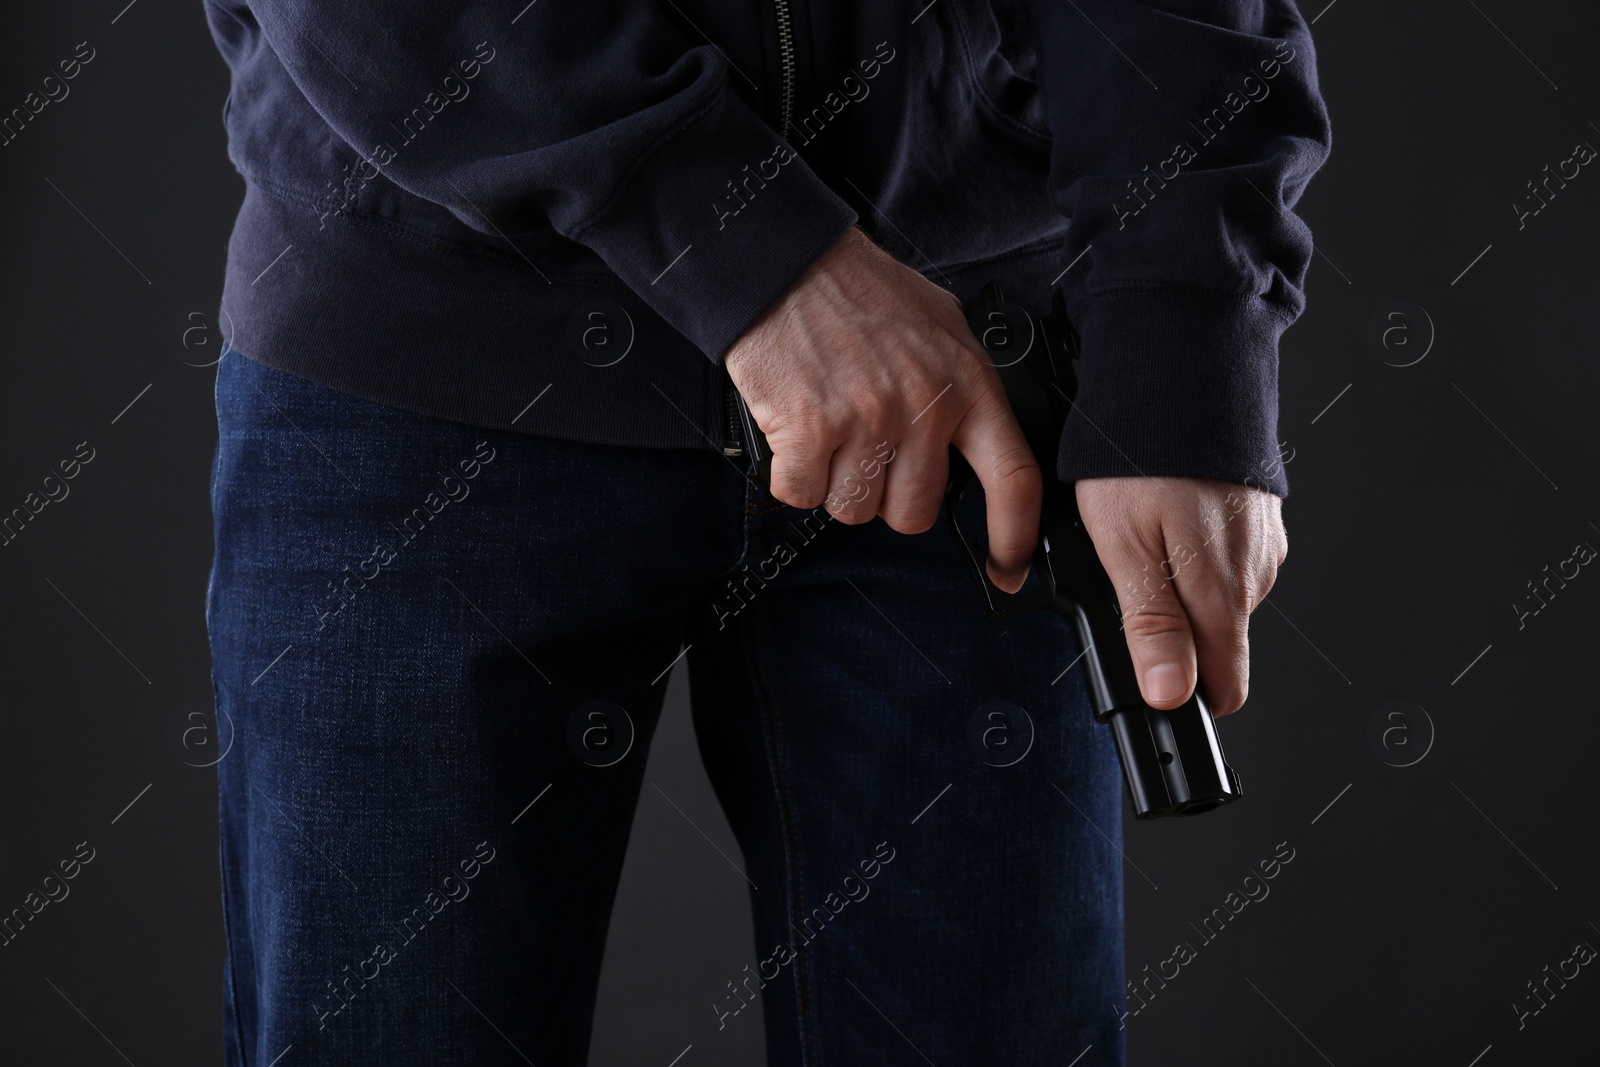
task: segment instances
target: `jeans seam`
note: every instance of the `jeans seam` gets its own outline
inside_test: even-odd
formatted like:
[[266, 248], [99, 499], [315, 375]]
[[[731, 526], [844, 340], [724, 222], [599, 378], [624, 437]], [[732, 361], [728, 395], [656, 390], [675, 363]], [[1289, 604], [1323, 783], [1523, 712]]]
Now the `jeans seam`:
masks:
[[227, 830], [225, 826], [219, 836], [219, 858], [221, 862], [221, 886], [223, 902], [222, 913], [225, 944], [227, 951], [225, 964], [232, 1007], [231, 1015], [239, 1052], [241, 1067], [247, 1067], [251, 1059], [251, 1051], [247, 1046], [242, 1020], [242, 1002], [239, 995], [237, 968], [237, 954], [234, 943], [233, 924], [228, 917], [232, 904], [228, 886], [228, 867], [227, 858], [230, 852], [227, 842]]
[[[219, 827], [219, 847], [218, 854], [224, 935], [226, 952], [225, 963], [228, 993], [232, 1001], [231, 1016], [242, 1067], [247, 1067], [251, 1057], [246, 1045], [242, 1021], [232, 923], [229, 918], [231, 899], [228, 889], [229, 850], [225, 820]], [[214, 525], [217, 502], [218, 474], [225, 442], [225, 430], [221, 427], [220, 365], [213, 383], [213, 404], [218, 410], [218, 441], [214, 448], [209, 493]], [[221, 549], [214, 543], [214, 560], [208, 576], [204, 608], [204, 620], [209, 642], [215, 642], [216, 557]], [[210, 673], [214, 709], [219, 713], [222, 708], [221, 690], [217, 683], [215, 662]], [[224, 799], [219, 778], [219, 818]]]
[[[784, 916], [792, 928], [802, 903], [804, 888], [803, 859], [785, 762], [781, 711], [771, 695], [759, 642], [754, 635], [759, 616], [754, 616], [741, 626], [741, 637], [759, 712], [769, 771], [782, 831], [786, 885]], [[794, 948], [796, 1012], [801, 1038], [801, 1064], [816, 1067], [820, 1064], [817, 1048], [814, 990], [812, 986], [809, 946], [803, 942]], [[746, 519], [746, 547], [750, 542], [750, 522]]]
[[[771, 778], [778, 803], [779, 818], [783, 830], [786, 877], [786, 918], [792, 927], [802, 913], [804, 888], [804, 863], [785, 763], [781, 712], [770, 695], [758, 642], [753, 639], [754, 620], [743, 628], [747, 655], [759, 707]], [[802, 942], [795, 950], [796, 1004], [802, 1039], [802, 1064], [817, 1065], [814, 992], [812, 987], [809, 945]]]

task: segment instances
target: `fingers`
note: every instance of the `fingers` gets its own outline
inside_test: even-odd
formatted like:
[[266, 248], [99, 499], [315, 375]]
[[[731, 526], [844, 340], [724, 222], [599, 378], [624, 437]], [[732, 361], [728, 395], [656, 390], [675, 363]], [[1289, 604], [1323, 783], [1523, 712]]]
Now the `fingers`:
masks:
[[1101, 561], [1116, 589], [1122, 612], [1124, 632], [1144, 700], [1152, 707], [1167, 711], [1181, 706], [1194, 691], [1197, 676], [1196, 647], [1188, 611], [1176, 592], [1174, 567], [1167, 561], [1166, 546], [1160, 526], [1122, 521], [1120, 517], [1090, 525], [1089, 508], [1080, 494], [1080, 505]]
[[832, 457], [829, 476], [830, 491], [825, 503], [830, 514], [846, 524], [856, 524], [870, 521], [878, 514], [885, 487], [887, 463], [898, 453], [886, 440], [874, 445], [855, 442], [836, 451]]
[[1287, 539], [1281, 523], [1281, 500], [1267, 492], [1201, 480], [1152, 478], [1083, 480], [1076, 485], [1080, 509], [1105, 567], [1115, 583], [1124, 618], [1124, 630], [1144, 698], [1153, 707], [1169, 711], [1186, 701], [1200, 678], [1212, 714], [1221, 717], [1239, 709], [1247, 699], [1249, 682], [1248, 617], [1274, 585], [1277, 567], [1287, 556]]
[[904, 441], [896, 448], [894, 462], [884, 474], [884, 489], [877, 511], [892, 529], [905, 534], [917, 534], [927, 531], [937, 521], [949, 475], [949, 446], [942, 442], [932, 447], [925, 441]]
[[[831, 246], [734, 341], [722, 358], [729, 374], [767, 438], [773, 454], [769, 488], [775, 500], [804, 509], [822, 505], [843, 522], [859, 524], [881, 513], [894, 529], [922, 533], [935, 521], [942, 501], [951, 435], [973, 401], [957, 402], [983, 368], [959, 298], [895, 259], [854, 228]], [[904, 467], [891, 479], [875, 467], [896, 449]], [[998, 392], [998, 379], [988, 383], [976, 393]], [[1000, 555], [1008, 560], [1017, 553], [1002, 549]]]
[[788, 428], [767, 434], [772, 454], [770, 491], [775, 499], [798, 508], [813, 509], [825, 502], [832, 488], [831, 475], [832, 459], [839, 442], [830, 437], [804, 427]]
[[[947, 479], [949, 445], [960, 448], [977, 473], [987, 495], [990, 576], [1001, 589], [1018, 590], [1026, 579], [1037, 539], [1043, 484], [1040, 470], [1010, 412], [1000, 382], [967, 325], [960, 298], [890, 257], [861, 234], [845, 235], [730, 345], [723, 358], [728, 372], [767, 437], [773, 454], [769, 489], [776, 500], [799, 508], [825, 507], [844, 523], [866, 522], [879, 513], [898, 532], [923, 533], [937, 520]], [[900, 465], [883, 474], [886, 451], [893, 451]]]
[[1026, 580], [1037, 543], [1043, 484], [1041, 468], [1009, 409], [995, 379], [993, 396], [973, 406], [951, 440], [967, 460], [984, 488], [987, 514], [988, 552], [987, 571], [992, 582], [1007, 593], [1018, 591]]
[[1205, 680], [1204, 692], [1213, 716], [1233, 714], [1248, 698], [1249, 668], [1248, 628], [1250, 607], [1244, 584], [1224, 550], [1205, 554], [1180, 574], [1174, 586], [1190, 625], [1199, 676]]
[[1201, 496], [1203, 528], [1190, 531], [1200, 538], [1199, 558], [1177, 579], [1177, 592], [1189, 616], [1195, 636], [1198, 662], [1211, 712], [1218, 717], [1236, 712], [1248, 699], [1250, 671], [1248, 631], [1249, 617], [1274, 586], [1277, 572], [1287, 555], [1287, 539], [1281, 519], [1281, 500], [1265, 490], [1224, 485], [1208, 497]]

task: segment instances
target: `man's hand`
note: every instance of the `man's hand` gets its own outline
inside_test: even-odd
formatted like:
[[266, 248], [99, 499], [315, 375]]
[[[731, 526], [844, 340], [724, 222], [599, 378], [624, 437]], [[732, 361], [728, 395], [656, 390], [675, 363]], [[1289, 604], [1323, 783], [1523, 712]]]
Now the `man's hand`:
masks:
[[[948, 478], [948, 446], [955, 445], [975, 471], [986, 493], [990, 579], [1009, 593], [1019, 589], [1027, 577], [1036, 543], [1043, 482], [1040, 468], [1012, 414], [998, 375], [965, 322], [959, 299], [901, 264], [853, 226], [747, 329], [725, 355], [724, 363], [773, 450], [771, 494], [791, 506], [811, 509], [826, 502], [830, 513], [844, 523], [864, 523], [879, 515], [899, 533], [922, 533], [936, 522]], [[878, 449], [884, 443], [895, 450], [887, 464]]]
[[1250, 614], [1271, 589], [1287, 554], [1287, 539], [1281, 517], [1281, 499], [1267, 491], [1219, 481], [1162, 477], [1118, 477], [1080, 480], [1074, 484], [1081, 517], [1117, 590], [1126, 634], [1145, 701], [1166, 711], [1184, 704], [1196, 685], [1197, 669], [1214, 716], [1234, 713], [1247, 698], [1249, 671], [1247, 627]]
[[[812, 508], [824, 504], [843, 523], [865, 523], [880, 514], [895, 531], [920, 534], [936, 522], [948, 475], [948, 447], [953, 443], [973, 467], [986, 491], [990, 580], [1012, 593], [1026, 580], [1037, 538], [1043, 475], [1012, 415], [997, 374], [965, 322], [958, 300], [889, 256], [854, 226], [798, 279], [730, 348], [723, 361], [773, 450], [771, 493], [793, 507]], [[1228, 715], [1244, 704], [1248, 689], [1248, 617], [1271, 588], [1288, 549], [1278, 496], [1231, 483], [1188, 478], [1128, 477], [1077, 481], [1076, 495], [1086, 527], [1119, 594], [1126, 634], [1144, 697], [1154, 707], [1171, 710], [1186, 701], [1202, 675], [1213, 714]], [[884, 463], [883, 443], [895, 449], [892, 462]]]

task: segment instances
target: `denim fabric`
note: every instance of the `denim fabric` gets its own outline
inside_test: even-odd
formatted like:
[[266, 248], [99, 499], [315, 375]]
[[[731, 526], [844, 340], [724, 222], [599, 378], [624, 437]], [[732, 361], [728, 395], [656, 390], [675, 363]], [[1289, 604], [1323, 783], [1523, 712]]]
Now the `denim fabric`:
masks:
[[729, 1011], [760, 989], [772, 1066], [1122, 1064], [1121, 780], [1108, 732], [1093, 722], [1070, 627], [1047, 613], [988, 623], [974, 581], [943, 521], [920, 536], [899, 535], [879, 521], [850, 527], [776, 502], [715, 450], [634, 449], [491, 431], [403, 412], [298, 378], [229, 352], [217, 368], [219, 439], [213, 470], [216, 553], [206, 604], [219, 713], [234, 742], [219, 767], [226, 966], [226, 1057], [229, 1065], [522, 1064], [562, 1067], [584, 1063], [608, 917], [670, 667], [686, 646], [697, 738], [751, 878], [758, 963]]

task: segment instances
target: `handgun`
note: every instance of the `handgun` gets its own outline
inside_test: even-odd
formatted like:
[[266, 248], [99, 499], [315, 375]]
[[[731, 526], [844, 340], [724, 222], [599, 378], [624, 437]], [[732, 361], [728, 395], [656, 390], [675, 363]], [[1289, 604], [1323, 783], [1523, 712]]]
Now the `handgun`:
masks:
[[[960, 452], [952, 447], [944, 506], [949, 527], [981, 590], [986, 618], [994, 622], [1037, 610], [1054, 611], [1070, 623], [1076, 636], [1094, 717], [1111, 728], [1135, 820], [1200, 814], [1241, 798], [1240, 778], [1227, 761], [1200, 683], [1186, 703], [1171, 711], [1151, 708], [1143, 699], [1125, 638], [1118, 597], [1078, 511], [1074, 485], [1045, 476], [1039, 539], [1033, 558], [1038, 580], [1010, 594], [993, 585], [985, 570], [986, 545], [961, 524], [963, 506], [971, 494], [983, 492], [980, 480]], [[990, 281], [966, 310], [968, 324], [999, 374], [1013, 412], [1044, 472], [1055, 471], [1054, 457], [1076, 394], [1078, 341], [1059, 289], [1054, 290], [1051, 313], [1037, 318], [1005, 298], [998, 284]], [[770, 486], [771, 451], [766, 438], [735, 389], [744, 438], [759, 477]]]

